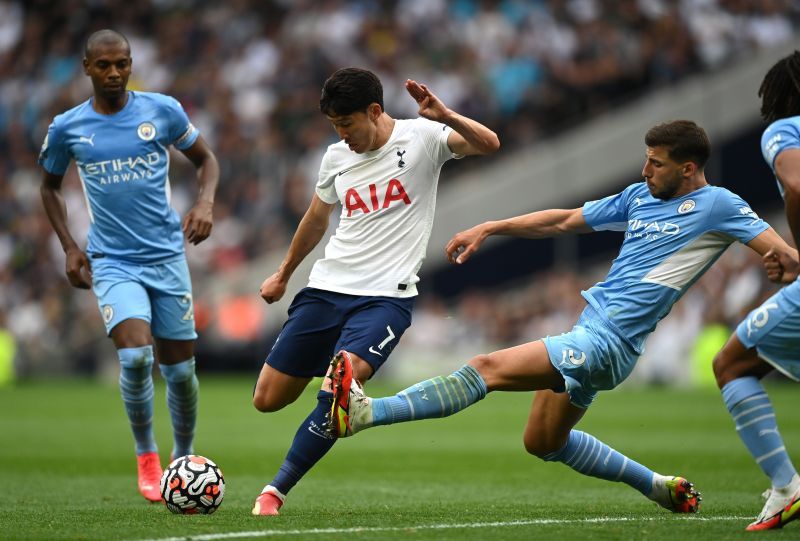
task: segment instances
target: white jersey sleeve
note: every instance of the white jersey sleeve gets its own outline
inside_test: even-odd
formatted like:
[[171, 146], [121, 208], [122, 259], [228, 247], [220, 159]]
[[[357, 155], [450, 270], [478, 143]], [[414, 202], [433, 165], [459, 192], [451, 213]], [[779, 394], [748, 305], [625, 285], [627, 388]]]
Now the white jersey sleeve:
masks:
[[337, 173], [331, 161], [332, 152], [328, 151], [324, 155], [320, 166], [318, 180], [315, 190], [318, 197], [326, 203], [333, 204], [339, 201], [336, 191], [335, 181]]

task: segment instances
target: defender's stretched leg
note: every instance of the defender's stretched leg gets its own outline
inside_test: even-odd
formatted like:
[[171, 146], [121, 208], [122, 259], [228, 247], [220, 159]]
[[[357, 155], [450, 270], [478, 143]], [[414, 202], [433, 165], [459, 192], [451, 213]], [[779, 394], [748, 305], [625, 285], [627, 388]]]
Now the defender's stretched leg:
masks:
[[524, 444], [528, 452], [546, 461], [561, 462], [579, 473], [606, 480], [624, 482], [663, 507], [674, 512], [697, 512], [701, 498], [690, 483], [681, 477], [669, 477], [660, 475], [615, 450], [591, 435], [573, 428], [588, 410], [576, 406], [570, 402], [570, 396], [566, 393], [558, 393], [548, 390], [543, 390], [536, 393], [524, 434]]
[[339, 356], [333, 374], [334, 403], [332, 408], [330, 428], [337, 437], [348, 437], [367, 427], [449, 416], [481, 400], [487, 392], [495, 390], [514, 391], [524, 391], [563, 386], [563, 381], [560, 375], [542, 354], [544, 347], [540, 342], [533, 342], [487, 354], [479, 355], [470, 360], [468, 364], [448, 376], [438, 376], [416, 384], [390, 397], [372, 399], [365, 396], [359, 385], [348, 377], [350, 373], [350, 361], [346, 355]]
[[[433, 378], [414, 385], [392, 397], [373, 399], [366, 396], [358, 384], [349, 377], [349, 359], [343, 354], [334, 371], [334, 403], [331, 416], [331, 430], [339, 437], [345, 437], [372, 426], [447, 416], [462, 410], [483, 398], [490, 390], [521, 391], [538, 390], [525, 433], [525, 444], [528, 451], [545, 460], [563, 462], [580, 473], [606, 479], [625, 482], [668, 509], [678, 512], [695, 512], [702, 498], [684, 478], [661, 476], [615, 451], [588, 434], [571, 430], [587, 410], [571, 403], [573, 396], [562, 391], [567, 388], [564, 378], [551, 361], [548, 351], [541, 340], [473, 358], [468, 364], [449, 376]], [[571, 379], [570, 392], [590, 403], [594, 395], [584, 391], [577, 380]]]

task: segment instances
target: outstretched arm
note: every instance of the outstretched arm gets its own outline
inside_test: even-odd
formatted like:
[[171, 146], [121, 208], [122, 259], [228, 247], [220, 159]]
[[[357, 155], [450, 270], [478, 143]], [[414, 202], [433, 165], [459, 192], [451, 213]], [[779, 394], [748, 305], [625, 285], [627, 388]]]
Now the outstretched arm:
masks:
[[540, 211], [503, 220], [486, 222], [457, 234], [450, 240], [445, 249], [449, 262], [460, 264], [465, 262], [481, 245], [486, 238], [493, 235], [500, 235], [530, 238], [545, 238], [571, 232], [579, 233], [592, 231], [591, 227], [587, 224], [583, 216], [582, 208], [568, 210], [554, 209]]
[[296, 268], [321, 240], [328, 226], [329, 219], [335, 204], [324, 203], [315, 193], [308, 209], [299, 224], [286, 255], [277, 272], [265, 279], [260, 288], [260, 294], [267, 303], [277, 302], [284, 294], [290, 278]]
[[213, 225], [213, 217], [212, 212], [215, 195], [219, 180], [219, 167], [217, 159], [203, 138], [199, 136], [192, 146], [182, 151], [197, 169], [197, 178], [199, 187], [198, 196], [195, 204], [184, 217], [182, 224], [182, 229], [188, 241], [195, 246], [210, 236]]
[[66, 256], [66, 275], [71, 285], [76, 288], [87, 289], [91, 288], [91, 266], [86, 254], [80, 249], [70, 232], [67, 223], [67, 208], [61, 192], [63, 176], [50, 173], [45, 171], [40, 189], [43, 205], [49, 220], [61, 244]]
[[433, 94], [427, 86], [409, 79], [405, 84], [407, 90], [419, 105], [419, 115], [425, 118], [445, 124], [453, 129], [448, 138], [448, 146], [452, 152], [462, 155], [482, 155], [494, 153], [499, 149], [500, 143], [496, 134], [491, 130], [478, 122], [463, 116], [447, 108], [439, 98]]

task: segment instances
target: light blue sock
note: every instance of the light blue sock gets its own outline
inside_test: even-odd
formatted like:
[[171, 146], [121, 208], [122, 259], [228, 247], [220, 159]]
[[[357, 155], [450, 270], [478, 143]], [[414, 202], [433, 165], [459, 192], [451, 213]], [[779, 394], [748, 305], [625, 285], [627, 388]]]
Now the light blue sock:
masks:
[[737, 432], [756, 462], [771, 480], [774, 487], [781, 488], [789, 484], [796, 471], [787, 453], [778, 429], [774, 411], [771, 402], [759, 380], [754, 377], [743, 377], [731, 381], [722, 388], [723, 399], [734, 421]]
[[571, 430], [567, 444], [559, 450], [544, 456], [542, 460], [562, 462], [582, 474], [606, 480], [623, 482], [640, 491], [643, 495], [648, 496], [652, 490], [654, 472], [618, 452], [589, 434], [576, 430]]
[[174, 444], [172, 454], [174, 458], [193, 453], [193, 442], [196, 422], [198, 395], [198, 382], [195, 372], [195, 358], [190, 359], [171, 365], [160, 364], [160, 370], [166, 382], [167, 403], [171, 418], [173, 430]]
[[477, 402], [486, 396], [487, 390], [486, 384], [478, 372], [472, 366], [466, 365], [447, 377], [440, 376], [416, 384], [391, 397], [372, 400], [373, 426], [384, 425], [416, 420], [449, 416]]
[[156, 452], [157, 448], [153, 434], [153, 393], [152, 366], [154, 362], [153, 350], [152, 346], [135, 348], [124, 348], [117, 350], [121, 366], [119, 384], [123, 401], [134, 436], [137, 455], [149, 452]]

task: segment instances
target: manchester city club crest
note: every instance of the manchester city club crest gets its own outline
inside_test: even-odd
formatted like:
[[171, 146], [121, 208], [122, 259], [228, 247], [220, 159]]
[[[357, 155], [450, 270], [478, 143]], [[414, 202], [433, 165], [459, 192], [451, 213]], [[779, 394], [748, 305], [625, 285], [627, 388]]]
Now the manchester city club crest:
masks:
[[156, 128], [152, 123], [148, 122], [144, 122], [138, 126], [137, 131], [139, 138], [145, 141], [150, 141], [155, 137], [156, 133]]
[[678, 211], [679, 214], [685, 214], [692, 211], [695, 208], [696, 204], [693, 200], [690, 199], [685, 201], [679, 206]]
[[114, 313], [113, 309], [111, 305], [104, 305], [102, 308], [102, 314], [104, 322], [107, 324], [113, 319]]

